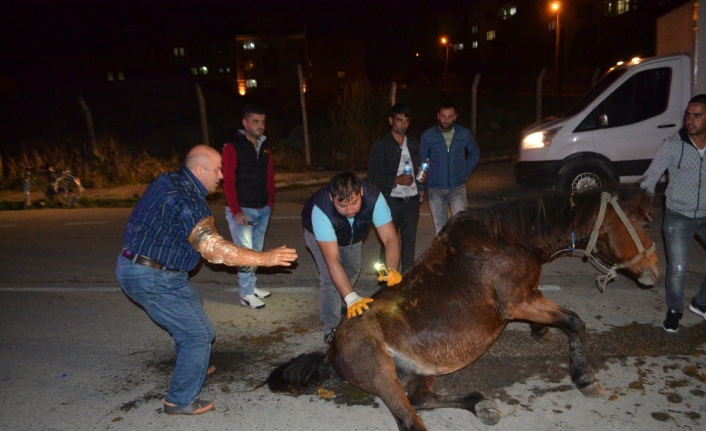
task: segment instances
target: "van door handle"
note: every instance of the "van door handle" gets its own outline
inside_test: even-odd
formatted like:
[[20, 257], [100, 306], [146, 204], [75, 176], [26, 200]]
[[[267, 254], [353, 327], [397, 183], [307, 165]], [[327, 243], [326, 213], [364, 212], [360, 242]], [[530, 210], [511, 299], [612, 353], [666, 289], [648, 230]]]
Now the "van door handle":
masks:
[[676, 127], [676, 124], [662, 124], [664, 125], [659, 125], [658, 128], [667, 128]]

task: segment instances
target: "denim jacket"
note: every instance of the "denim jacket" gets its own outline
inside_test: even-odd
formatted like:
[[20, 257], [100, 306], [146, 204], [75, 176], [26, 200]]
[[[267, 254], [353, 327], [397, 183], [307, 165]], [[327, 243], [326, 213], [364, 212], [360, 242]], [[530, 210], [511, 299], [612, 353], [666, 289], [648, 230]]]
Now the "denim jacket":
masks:
[[462, 186], [475, 168], [478, 162], [480, 153], [479, 148], [469, 129], [457, 124], [453, 126], [455, 130], [450, 147], [447, 152], [445, 140], [437, 124], [424, 132], [421, 137], [421, 149], [420, 154], [421, 160], [429, 159], [429, 173], [426, 185], [430, 188], [441, 189], [451, 189]]

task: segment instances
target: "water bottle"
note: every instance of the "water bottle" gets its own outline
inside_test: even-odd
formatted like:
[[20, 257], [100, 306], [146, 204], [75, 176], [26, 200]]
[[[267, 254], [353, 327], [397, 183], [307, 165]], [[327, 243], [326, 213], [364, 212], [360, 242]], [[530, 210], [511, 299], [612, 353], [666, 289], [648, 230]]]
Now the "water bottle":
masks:
[[404, 175], [411, 175], [412, 173], [412, 167], [409, 161], [409, 159], [405, 159], [405, 162], [403, 168]]
[[429, 161], [427, 158], [422, 164], [419, 170], [417, 175], [416, 180], [418, 183], [422, 184], [426, 182], [429, 166]]

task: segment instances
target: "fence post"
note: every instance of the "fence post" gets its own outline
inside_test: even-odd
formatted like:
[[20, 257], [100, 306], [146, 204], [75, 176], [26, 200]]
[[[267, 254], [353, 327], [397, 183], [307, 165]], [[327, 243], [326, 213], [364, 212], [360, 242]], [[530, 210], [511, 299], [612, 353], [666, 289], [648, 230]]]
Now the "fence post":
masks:
[[394, 106], [396, 102], [396, 90], [397, 86], [396, 82], [392, 82], [391, 84], [390, 93], [390, 106]]
[[480, 78], [480, 74], [476, 73], [472, 87], [472, 106], [471, 117], [472, 125], [471, 123], [472, 132], [474, 136], [476, 135], [477, 113], [477, 89], [479, 82]]
[[546, 68], [543, 68], [540, 73], [537, 79], [536, 88], [536, 121], [539, 122], [542, 117], [542, 83], [547, 70]]
[[210, 145], [209, 138], [206, 109], [205, 102], [200, 84], [196, 82], [195, 87], [197, 93], [199, 104], [200, 119], [202, 132], [202, 140], [204, 145]]
[[79, 96], [78, 98], [86, 119], [87, 126], [90, 144], [91, 144], [91, 149], [93, 156], [98, 156], [98, 151], [97, 144], [94, 127], [90, 110], [82, 96]]
[[308, 167], [311, 167], [311, 161], [310, 148], [307, 117], [305, 97], [304, 80], [302, 68], [301, 64], [297, 64], [299, 83], [300, 97], [302, 112], [302, 117], [304, 134], [305, 148], [305, 153], [306, 163]]

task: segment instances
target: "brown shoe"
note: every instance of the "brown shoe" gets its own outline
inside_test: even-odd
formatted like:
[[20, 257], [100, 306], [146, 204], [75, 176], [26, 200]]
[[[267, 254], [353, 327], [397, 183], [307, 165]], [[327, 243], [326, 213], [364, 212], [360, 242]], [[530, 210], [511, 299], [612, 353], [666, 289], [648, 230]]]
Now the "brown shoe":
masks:
[[216, 367], [214, 365], [210, 365], [207, 370], [207, 376], [212, 374], [216, 371]]
[[164, 413], [171, 415], [196, 415], [204, 413], [214, 408], [214, 402], [204, 400], [196, 399], [192, 404], [184, 406], [178, 406], [174, 404], [167, 402], [165, 398], [163, 401], [164, 405], [163, 409]]

